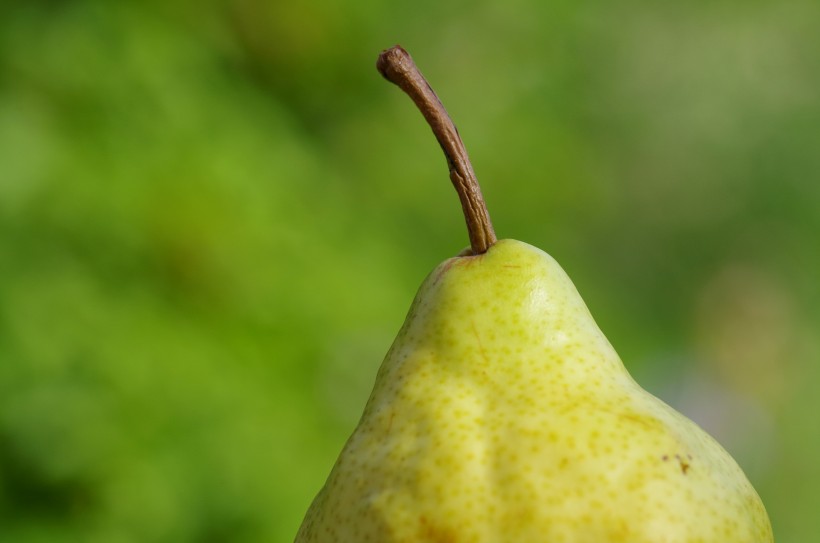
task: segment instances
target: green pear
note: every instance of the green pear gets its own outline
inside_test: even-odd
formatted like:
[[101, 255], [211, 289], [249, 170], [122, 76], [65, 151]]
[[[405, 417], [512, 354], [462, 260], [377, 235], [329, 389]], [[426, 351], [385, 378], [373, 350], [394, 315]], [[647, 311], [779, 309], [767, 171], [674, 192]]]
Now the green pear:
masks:
[[444, 150], [465, 211], [473, 249], [440, 264], [423, 282], [401, 330], [383, 362], [361, 420], [345, 446], [326, 483], [310, 507], [296, 537], [296, 543], [507, 543], [764, 543], [774, 541], [769, 520], [760, 498], [731, 456], [702, 429], [636, 384], [594, 321], [570, 279], [553, 258], [537, 248], [516, 240], [496, 240], [467, 156], [450, 120], [405, 51], [397, 46], [381, 54], [379, 69], [408, 92], [428, 119]]

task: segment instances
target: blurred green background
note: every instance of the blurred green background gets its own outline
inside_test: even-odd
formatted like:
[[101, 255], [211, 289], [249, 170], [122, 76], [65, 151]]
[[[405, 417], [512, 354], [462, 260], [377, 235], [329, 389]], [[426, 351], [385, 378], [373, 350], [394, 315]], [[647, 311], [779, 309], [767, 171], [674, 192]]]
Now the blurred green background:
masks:
[[251, 0], [144, 2], [8, 0], [0, 4], [0, 541], [7, 543], [288, 542], [358, 418], [380, 362], [425, 274], [468, 243], [461, 213], [438, 146], [409, 99], [380, 77], [373, 66], [379, 51], [398, 42], [410, 50], [460, 126], [500, 236], [525, 240], [550, 252], [565, 267], [630, 371], [646, 387], [702, 424], [733, 453], [763, 496], [780, 543], [818, 541], [820, 329], [820, 33], [820, 4], [814, 0], [668, 3], [642, 2], [373, 2]]

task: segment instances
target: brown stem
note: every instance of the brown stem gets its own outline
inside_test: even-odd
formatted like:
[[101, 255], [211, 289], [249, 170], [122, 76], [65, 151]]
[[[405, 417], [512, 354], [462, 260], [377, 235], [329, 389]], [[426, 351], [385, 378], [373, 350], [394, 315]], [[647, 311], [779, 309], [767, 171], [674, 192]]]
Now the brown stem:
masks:
[[497, 240], [480, 188], [464, 145], [453, 122], [435, 93], [417, 68], [409, 54], [401, 47], [397, 45], [380, 53], [377, 63], [377, 69], [386, 79], [400, 87], [413, 101], [426, 119], [445, 154], [450, 172], [450, 177], [459, 195], [468, 229], [473, 254], [484, 254]]

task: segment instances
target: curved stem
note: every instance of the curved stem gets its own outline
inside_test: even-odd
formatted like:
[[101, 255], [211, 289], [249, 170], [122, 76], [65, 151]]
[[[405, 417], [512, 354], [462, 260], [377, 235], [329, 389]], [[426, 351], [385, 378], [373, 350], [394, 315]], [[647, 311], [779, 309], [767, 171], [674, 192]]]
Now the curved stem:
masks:
[[497, 241], [485, 202], [464, 145], [453, 122], [435, 93], [417, 68], [409, 54], [398, 45], [382, 52], [377, 61], [377, 69], [386, 79], [400, 87], [413, 101], [426, 119], [446, 156], [450, 172], [450, 177], [460, 198], [468, 229], [473, 254], [482, 254]]

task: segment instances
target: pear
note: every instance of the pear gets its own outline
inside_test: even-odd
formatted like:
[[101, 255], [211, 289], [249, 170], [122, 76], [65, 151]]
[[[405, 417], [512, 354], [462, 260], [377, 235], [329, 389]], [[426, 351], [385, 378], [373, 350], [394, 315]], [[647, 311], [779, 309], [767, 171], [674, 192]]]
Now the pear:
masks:
[[296, 537], [296, 543], [506, 543], [764, 543], [773, 541], [770, 523], [761, 500], [737, 464], [721, 446], [694, 423], [638, 386], [594, 321], [568, 276], [551, 256], [521, 241], [496, 239], [463, 144], [440, 103], [405, 51], [397, 46], [382, 53], [378, 64], [380, 72], [407, 92], [425, 115], [447, 156], [452, 178], [462, 200], [472, 248], [440, 264], [424, 281], [400, 331], [377, 374], [375, 385], [357, 428], [347, 442], [326, 483], [310, 507]]

